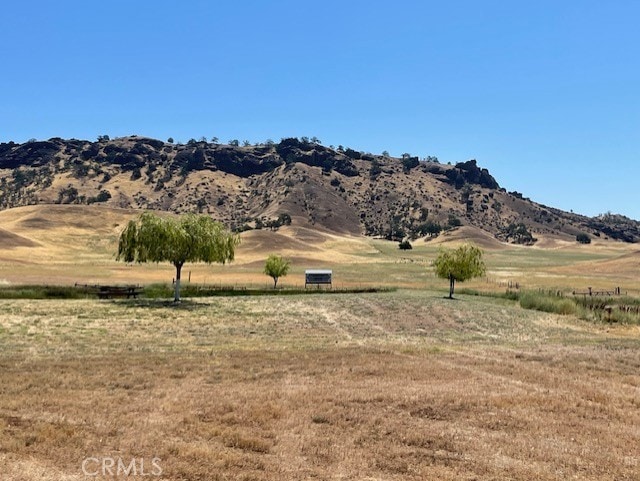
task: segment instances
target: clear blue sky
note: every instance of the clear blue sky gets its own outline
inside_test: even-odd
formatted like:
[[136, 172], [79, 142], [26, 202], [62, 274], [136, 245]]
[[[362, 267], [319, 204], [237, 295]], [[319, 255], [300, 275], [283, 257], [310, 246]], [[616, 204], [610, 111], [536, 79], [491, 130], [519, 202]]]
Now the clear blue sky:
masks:
[[133, 134], [184, 141], [202, 136], [257, 141], [292, 136], [317, 136], [325, 143], [378, 153], [434, 155], [446, 163], [476, 159], [504, 186], [545, 204], [590, 215], [611, 210], [640, 220], [640, 2], [635, 0], [441, 1], [241, 1], [40, 1], [5, 1], [0, 19], [0, 141], [70, 137], [92, 139], [105, 133], [112, 137]]

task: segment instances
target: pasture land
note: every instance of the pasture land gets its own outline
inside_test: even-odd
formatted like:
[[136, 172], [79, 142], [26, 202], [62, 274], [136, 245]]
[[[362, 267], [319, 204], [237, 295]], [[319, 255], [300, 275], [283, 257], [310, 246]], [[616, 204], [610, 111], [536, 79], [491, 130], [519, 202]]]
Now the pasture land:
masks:
[[[300, 288], [305, 268], [331, 267], [337, 287], [400, 287], [389, 292], [261, 297], [218, 297], [190, 299], [177, 306], [162, 300], [0, 299], [0, 480], [5, 481], [115, 479], [106, 472], [86, 477], [81, 469], [86, 458], [136, 460], [138, 470], [158, 458], [164, 480], [405, 480], [638, 480], [640, 475], [640, 329], [637, 324], [611, 324], [521, 309], [518, 303], [501, 298], [460, 295], [453, 302], [443, 299], [448, 283], [436, 278], [430, 265], [440, 247], [471, 239], [485, 248], [488, 276], [456, 287], [502, 293], [510, 283], [532, 290], [621, 290], [637, 297], [640, 292], [640, 252], [636, 246], [599, 240], [588, 246], [541, 238], [540, 247], [505, 246], [467, 227], [432, 240], [416, 240], [411, 251], [399, 251], [396, 243], [331, 234], [293, 225], [277, 232], [247, 231], [233, 264], [225, 266], [186, 265], [183, 271], [184, 283], [215, 285], [269, 287], [272, 280], [261, 273], [265, 258], [271, 251], [292, 259], [293, 269], [279, 284]], [[43, 284], [131, 284], [170, 283], [175, 271], [168, 265], [124, 265], [113, 260], [118, 233], [135, 212], [95, 207], [32, 206], [0, 212], [0, 285]], [[148, 475], [130, 479], [156, 479]]]
[[177, 307], [160, 300], [0, 300], [0, 478], [14, 481], [110, 479], [114, 476], [83, 476], [82, 461], [88, 458], [159, 461], [163, 480], [429, 479], [458, 480], [635, 480], [640, 472], [640, 327], [582, 322], [575, 318], [524, 310], [509, 300], [460, 295], [457, 301], [444, 300], [440, 291], [406, 289], [386, 293], [310, 296], [209, 298], [187, 301]]
[[[264, 262], [269, 253], [278, 253], [292, 260], [292, 268], [288, 276], [278, 282], [284, 286], [304, 287], [304, 269], [321, 267], [332, 268], [337, 287], [392, 286], [425, 289], [443, 289], [442, 281], [435, 278], [431, 264], [440, 247], [471, 240], [484, 248], [488, 270], [486, 277], [464, 285], [474, 289], [498, 291], [510, 283], [533, 289], [585, 290], [589, 286], [601, 291], [618, 287], [633, 295], [640, 295], [640, 251], [636, 245], [600, 240], [586, 245], [551, 239], [541, 239], [539, 244], [546, 247], [526, 247], [501, 244], [477, 229], [466, 227], [431, 240], [417, 239], [411, 251], [401, 251], [395, 242], [348, 236], [293, 225], [274, 232], [265, 230], [245, 232], [234, 262], [224, 266], [216, 265], [186, 264], [183, 270], [183, 282], [195, 284], [270, 287], [273, 281], [262, 273]], [[117, 238], [127, 221], [135, 217], [139, 212], [89, 206], [47, 205], [18, 208], [0, 212], [0, 286], [8, 284], [130, 284], [171, 283], [176, 270], [167, 264], [129, 265], [116, 262]]]

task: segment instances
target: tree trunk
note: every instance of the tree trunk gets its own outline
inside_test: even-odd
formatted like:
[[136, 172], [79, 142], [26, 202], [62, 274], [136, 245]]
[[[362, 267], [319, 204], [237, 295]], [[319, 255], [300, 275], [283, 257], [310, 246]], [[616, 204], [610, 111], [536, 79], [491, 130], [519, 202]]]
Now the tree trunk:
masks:
[[273, 280], [274, 278], [274, 289], [278, 288], [277, 287], [277, 285], [278, 277], [274, 277]]
[[452, 276], [450, 276], [449, 281], [450, 279], [450, 284], [449, 299], [453, 299], [454, 288], [455, 282], [455, 278]]
[[174, 302], [180, 302], [180, 287], [181, 271], [183, 264], [184, 263], [175, 263], [176, 271], [175, 289], [174, 292]]

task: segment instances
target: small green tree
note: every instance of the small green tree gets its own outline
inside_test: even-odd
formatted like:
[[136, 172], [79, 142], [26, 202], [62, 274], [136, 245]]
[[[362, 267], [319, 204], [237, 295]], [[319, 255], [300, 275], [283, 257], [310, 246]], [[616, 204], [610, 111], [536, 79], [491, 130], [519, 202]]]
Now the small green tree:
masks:
[[265, 264], [264, 273], [269, 276], [273, 278], [274, 282], [274, 290], [277, 286], [278, 278], [286, 276], [289, 270], [290, 266], [290, 261], [284, 259], [280, 256], [275, 254], [271, 254], [267, 259]]
[[146, 211], [138, 219], [130, 221], [120, 235], [117, 256], [117, 260], [142, 263], [151, 262], [169, 262], [175, 266], [176, 272], [174, 300], [180, 302], [180, 289], [181, 269], [186, 262], [226, 263], [234, 259], [235, 248], [240, 242], [240, 238], [225, 229], [223, 225], [206, 215], [187, 214], [179, 218], [164, 218]]
[[473, 245], [465, 244], [456, 249], [442, 249], [433, 263], [436, 275], [441, 278], [448, 279], [450, 283], [449, 298], [453, 298], [455, 283], [456, 281], [461, 282], [484, 275], [486, 268], [482, 258], [483, 254], [481, 249]]

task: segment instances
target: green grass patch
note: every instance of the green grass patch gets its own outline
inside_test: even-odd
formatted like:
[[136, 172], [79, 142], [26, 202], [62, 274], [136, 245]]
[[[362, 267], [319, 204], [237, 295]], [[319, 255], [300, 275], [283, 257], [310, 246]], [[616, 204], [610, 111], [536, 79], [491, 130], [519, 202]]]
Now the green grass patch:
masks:
[[[306, 289], [294, 288], [280, 288], [276, 289], [250, 288], [239, 286], [223, 286], [191, 285], [187, 284], [181, 287], [181, 297], [187, 298], [208, 297], [220, 296], [224, 297], [243, 296], [279, 296], [317, 294], [341, 294], [391, 292], [396, 291], [395, 287], [326, 288], [310, 288]], [[77, 299], [98, 298], [98, 289], [81, 286], [19, 285], [0, 287], [0, 299]], [[173, 286], [166, 284], [151, 284], [144, 287], [140, 297], [151, 299], [172, 299], [174, 294]]]
[[60, 286], [38, 285], [17, 285], [13, 286], [0, 287], [0, 299], [81, 299], [91, 297], [90, 295], [74, 286]]
[[610, 322], [615, 322], [629, 324], [640, 324], [640, 299], [628, 296], [618, 297], [609, 297], [585, 296], [583, 297], [576, 297], [575, 301], [581, 310], [583, 319]]
[[[397, 289], [393, 287], [371, 287], [349, 288], [310, 288], [306, 289], [292, 288], [265, 289], [261, 288], [248, 288], [240, 286], [208, 285], [188, 285], [182, 285], [180, 293], [182, 298], [212, 297], [221, 296], [221, 297], [248, 296], [277, 296], [300, 295], [329, 294], [345, 294], [364, 293], [393, 292]], [[153, 299], [173, 298], [174, 292], [173, 286], [166, 284], [153, 284], [145, 286], [142, 297]]]
[[526, 291], [519, 295], [519, 302], [522, 308], [564, 315], [574, 315], [578, 313], [578, 307], [574, 299], [552, 295], [542, 292], [530, 291]]
[[486, 292], [469, 289], [460, 289], [458, 293], [461, 294], [505, 299], [518, 301], [521, 307], [526, 309], [563, 315], [575, 315], [579, 313], [579, 308], [574, 298], [570, 298], [544, 291], [514, 291], [508, 290], [504, 292]]
[[455, 294], [463, 295], [476, 296], [504, 299], [515, 301], [519, 300], [520, 296], [520, 292], [511, 290], [508, 290], [504, 292], [486, 291], [481, 291], [474, 289], [466, 288], [456, 289]]

